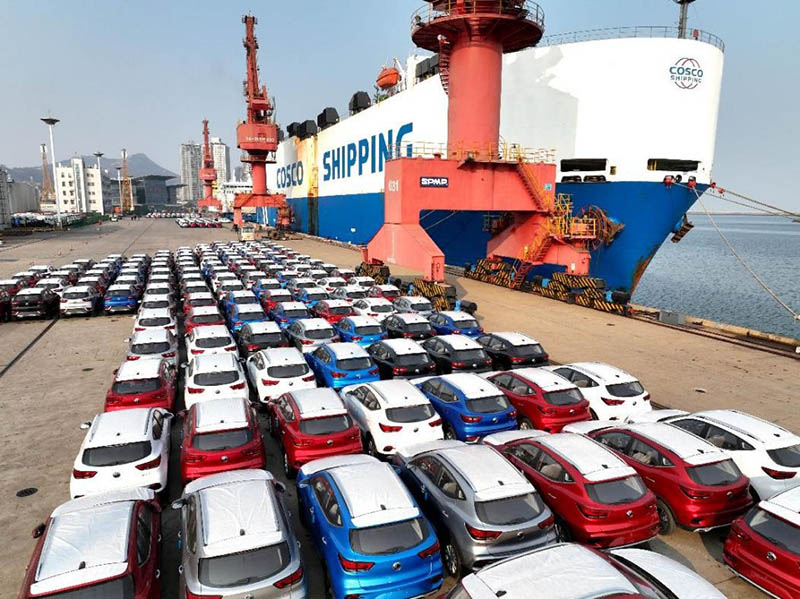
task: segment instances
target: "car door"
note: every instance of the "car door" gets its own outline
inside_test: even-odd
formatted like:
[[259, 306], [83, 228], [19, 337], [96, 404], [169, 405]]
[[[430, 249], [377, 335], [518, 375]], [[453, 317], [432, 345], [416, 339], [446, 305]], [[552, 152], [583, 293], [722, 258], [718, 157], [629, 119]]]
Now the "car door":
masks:
[[135, 558], [129, 561], [135, 562], [133, 570], [134, 584], [138, 596], [147, 597], [160, 595], [160, 585], [159, 554], [158, 550], [160, 541], [159, 516], [149, 503], [141, 502], [137, 508], [134, 526], [135, 533]]
[[673, 425], [681, 428], [706, 440], [713, 445], [726, 451], [745, 475], [753, 478], [763, 475], [761, 459], [755, 447], [736, 434], [719, 426], [690, 417], [668, 421]]
[[366, 412], [367, 409], [363, 402], [364, 395], [368, 388], [364, 386], [360, 386], [341, 394], [343, 401], [348, 412], [353, 420], [362, 432], [368, 432], [368, 418]]

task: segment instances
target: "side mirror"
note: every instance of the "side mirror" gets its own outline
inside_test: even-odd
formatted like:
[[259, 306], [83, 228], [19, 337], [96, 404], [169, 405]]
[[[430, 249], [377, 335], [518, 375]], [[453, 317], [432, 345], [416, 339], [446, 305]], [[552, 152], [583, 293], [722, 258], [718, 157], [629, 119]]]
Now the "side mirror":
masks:
[[88, 430], [91, 426], [91, 422], [89, 421], [84, 421], [86, 422], [82, 422], [79, 427], [82, 430]]
[[287, 489], [286, 485], [283, 483], [279, 481], [274, 481], [274, 483], [276, 490], [280, 493], [285, 493]]
[[171, 508], [174, 510], [180, 510], [184, 507], [186, 503], [185, 499], [181, 498], [174, 500], [171, 504]]
[[297, 487], [300, 489], [305, 489], [309, 487], [309, 483], [306, 481], [302, 481], [297, 483]]
[[43, 535], [45, 531], [46, 527], [44, 523], [41, 523], [35, 527], [31, 532], [31, 536], [32, 538], [37, 539]]

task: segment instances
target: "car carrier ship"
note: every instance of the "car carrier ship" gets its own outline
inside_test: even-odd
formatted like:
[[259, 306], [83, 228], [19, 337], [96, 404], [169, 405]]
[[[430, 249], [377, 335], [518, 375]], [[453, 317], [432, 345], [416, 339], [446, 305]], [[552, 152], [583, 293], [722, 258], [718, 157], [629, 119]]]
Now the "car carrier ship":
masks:
[[[556, 163], [556, 193], [570, 195], [575, 215], [592, 215], [600, 224], [600, 234], [591, 246], [590, 275], [606, 280], [607, 289], [632, 293], [654, 255], [670, 234], [677, 242], [691, 227], [685, 213], [711, 182], [725, 46], [719, 38], [705, 31], [686, 29], [685, 10], [680, 27], [647, 26], [577, 32], [544, 37], [537, 47], [504, 55], [500, 132], [505, 148], [543, 148], [535, 152], [543, 161]], [[447, 82], [437, 56], [416, 56], [381, 71], [374, 93], [356, 92], [349, 101], [349, 115], [340, 117], [334, 108], [325, 108], [316, 119], [290, 125], [276, 152], [276, 163], [266, 165], [269, 188], [285, 195], [293, 214], [294, 230], [357, 245], [367, 244], [384, 223], [384, 165], [393, 157], [435, 153], [447, 140]], [[485, 258], [487, 241], [506, 225], [503, 212], [433, 210], [420, 213], [420, 224], [444, 253], [446, 264], [460, 266]], [[275, 219], [274, 209], [258, 209], [257, 220], [268, 225]], [[547, 276], [560, 268], [544, 264], [531, 273]], [[688, 185], [669, 185], [674, 180]]]

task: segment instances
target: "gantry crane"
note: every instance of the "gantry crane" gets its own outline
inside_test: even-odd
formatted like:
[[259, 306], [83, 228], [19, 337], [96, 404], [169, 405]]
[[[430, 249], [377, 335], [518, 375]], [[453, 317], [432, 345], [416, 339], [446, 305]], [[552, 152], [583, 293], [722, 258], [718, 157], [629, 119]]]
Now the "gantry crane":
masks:
[[217, 178], [217, 174], [214, 166], [214, 162], [209, 143], [209, 137], [208, 120], [203, 120], [203, 140], [202, 166], [199, 170], [198, 175], [203, 184], [204, 192], [204, 197], [198, 201], [198, 208], [216, 208], [217, 212], [221, 212], [222, 208], [221, 204], [217, 198], [213, 196], [213, 185]]

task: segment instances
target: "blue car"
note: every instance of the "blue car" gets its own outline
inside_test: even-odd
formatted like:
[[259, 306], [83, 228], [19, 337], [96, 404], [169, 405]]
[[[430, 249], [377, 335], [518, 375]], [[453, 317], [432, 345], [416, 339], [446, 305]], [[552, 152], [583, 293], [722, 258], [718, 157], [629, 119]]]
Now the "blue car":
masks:
[[318, 302], [328, 299], [329, 297], [326, 291], [320, 287], [307, 287], [299, 289], [293, 294], [296, 300], [304, 304], [310, 308], [314, 308]]
[[353, 384], [371, 382], [380, 380], [379, 369], [365, 349], [354, 343], [345, 343], [337, 342], [322, 345], [306, 356], [307, 361], [321, 383], [329, 387], [336, 389]]
[[234, 334], [238, 334], [242, 327], [246, 324], [258, 322], [266, 322], [270, 320], [259, 304], [248, 304], [242, 305], [236, 304], [226, 315], [227, 324], [229, 328]]
[[433, 314], [429, 317], [429, 321], [438, 335], [461, 334], [471, 337], [476, 337], [483, 334], [484, 330], [471, 315], [465, 312], [457, 311], [446, 311]]
[[105, 294], [103, 307], [105, 313], [122, 312], [131, 312], [137, 309], [139, 301], [139, 295], [132, 285], [111, 285], [107, 290]]
[[490, 434], [517, 428], [517, 412], [500, 389], [490, 382], [474, 373], [464, 372], [428, 378], [415, 385], [425, 394], [444, 421], [443, 426], [445, 439], [456, 439], [467, 442], [477, 442], [480, 438]]
[[387, 334], [379, 322], [373, 318], [368, 316], [352, 316], [343, 319], [335, 323], [334, 326], [342, 342], [354, 342], [363, 347], [367, 347], [377, 342], [387, 338]]
[[362, 599], [404, 599], [426, 595], [440, 589], [443, 579], [443, 571], [438, 541], [433, 528], [391, 466], [368, 455], [358, 454], [323, 458], [309, 462], [300, 469], [297, 479], [300, 513], [325, 563], [334, 598], [355, 597]]
[[228, 316], [236, 305], [253, 305], [260, 306], [259, 300], [251, 291], [244, 289], [239, 290], [234, 290], [226, 292], [222, 301], [222, 306], [223, 312]]
[[309, 318], [312, 316], [306, 306], [300, 302], [292, 301], [278, 302], [269, 312], [269, 317], [279, 325], [282, 329], [288, 326], [298, 319]]
[[251, 289], [256, 296], [260, 300], [266, 290], [270, 290], [281, 289], [281, 284], [277, 279], [271, 278], [258, 278]]

